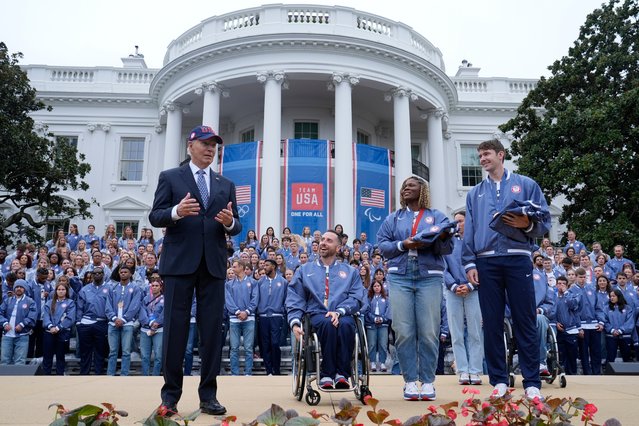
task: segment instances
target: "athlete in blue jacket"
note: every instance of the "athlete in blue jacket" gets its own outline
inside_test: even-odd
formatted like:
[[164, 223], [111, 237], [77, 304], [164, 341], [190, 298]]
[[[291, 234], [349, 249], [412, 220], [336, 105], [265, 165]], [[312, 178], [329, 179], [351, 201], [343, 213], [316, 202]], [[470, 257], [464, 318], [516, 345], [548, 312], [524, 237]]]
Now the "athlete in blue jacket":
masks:
[[286, 312], [285, 302], [287, 293], [288, 282], [283, 276], [276, 274], [277, 263], [273, 260], [267, 259], [264, 263], [265, 275], [258, 281], [258, 305], [257, 309], [259, 317], [260, 325], [258, 332], [259, 336], [260, 352], [262, 356], [267, 375], [280, 375], [281, 355], [280, 343]]
[[[503, 325], [506, 295], [510, 295], [509, 302], [513, 319], [515, 337], [518, 343], [523, 381], [527, 398], [540, 397], [539, 361], [535, 314], [535, 297], [533, 288], [531, 255], [534, 245], [533, 239], [541, 237], [550, 230], [550, 217], [546, 201], [539, 186], [530, 178], [513, 173], [504, 168], [505, 149], [499, 140], [489, 140], [478, 145], [479, 160], [488, 177], [472, 189], [467, 196], [464, 247], [462, 260], [470, 283], [479, 286], [479, 295], [484, 325], [484, 345], [490, 383], [495, 386], [494, 396], [501, 397], [507, 392], [508, 370], [504, 354]], [[493, 217], [507, 208], [514, 201], [529, 202], [539, 208], [538, 214], [532, 217], [522, 214], [507, 213], [502, 216], [503, 223], [511, 227], [521, 229], [529, 238], [525, 241], [514, 240], [490, 228]]]
[[349, 265], [337, 261], [336, 256], [340, 243], [338, 234], [330, 229], [322, 235], [320, 245], [320, 258], [313, 262], [309, 262], [299, 267], [288, 287], [286, 302], [289, 323], [298, 341], [307, 330], [301, 330], [302, 315], [308, 314], [312, 325], [318, 336], [323, 356], [320, 368], [320, 378], [319, 385], [324, 389], [345, 389], [350, 387], [351, 362], [355, 341], [355, 321], [352, 317], [365, 306], [365, 291], [357, 270]]

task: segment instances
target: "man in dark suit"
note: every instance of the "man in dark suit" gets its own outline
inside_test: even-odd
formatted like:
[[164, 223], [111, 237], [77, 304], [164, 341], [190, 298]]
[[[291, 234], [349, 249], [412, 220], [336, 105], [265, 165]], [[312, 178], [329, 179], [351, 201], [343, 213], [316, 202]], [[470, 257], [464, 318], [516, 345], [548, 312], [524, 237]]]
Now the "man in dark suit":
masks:
[[201, 411], [207, 414], [220, 415], [227, 411], [217, 400], [217, 376], [220, 364], [222, 343], [222, 318], [224, 307], [224, 281], [226, 274], [226, 234], [235, 235], [242, 231], [236, 206], [236, 192], [234, 183], [213, 171], [210, 167], [216, 152], [216, 145], [224, 142], [209, 126], [197, 126], [190, 134], [187, 141], [192, 161], [179, 167], [161, 172], [152, 209], [149, 218], [153, 227], [166, 227], [159, 270], [164, 280], [165, 318], [163, 341], [163, 357], [164, 385], [161, 391], [162, 404], [158, 410], [162, 414], [171, 415], [177, 412], [177, 403], [182, 395], [183, 373], [182, 367], [188, 335], [192, 298], [195, 290], [197, 302], [197, 322], [200, 338], [201, 378], [198, 390]]

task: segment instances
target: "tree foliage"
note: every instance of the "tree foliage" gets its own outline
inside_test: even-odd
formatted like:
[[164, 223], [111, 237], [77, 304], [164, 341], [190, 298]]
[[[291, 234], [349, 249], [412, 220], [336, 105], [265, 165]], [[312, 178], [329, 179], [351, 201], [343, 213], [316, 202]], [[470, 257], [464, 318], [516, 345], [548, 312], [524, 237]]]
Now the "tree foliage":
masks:
[[575, 230], [581, 241], [601, 241], [605, 250], [611, 250], [614, 244], [625, 244], [631, 256], [639, 256], [639, 192], [635, 189], [639, 179], [639, 10], [638, 0], [611, 0], [589, 15], [576, 40], [565, 56], [548, 67], [552, 74], [548, 79], [542, 77], [536, 88], [529, 93], [519, 108], [515, 117], [500, 127], [502, 131], [511, 131], [515, 139], [511, 148], [520, 172], [535, 179], [549, 198], [564, 196], [568, 201], [559, 220]]
[[34, 131], [34, 122], [30, 114], [43, 109], [52, 110], [36, 98], [36, 90], [32, 88], [26, 73], [18, 65], [21, 53], [9, 53], [7, 46], [0, 41], [0, 208], [0, 245], [9, 245], [22, 241], [41, 242], [41, 230], [51, 218], [89, 217], [89, 202], [82, 199], [72, 200], [60, 195], [62, 191], [73, 190], [88, 191], [88, 184], [82, 180], [90, 172], [90, 165], [82, 161], [86, 158], [63, 138], [56, 138], [51, 134], [41, 135]]

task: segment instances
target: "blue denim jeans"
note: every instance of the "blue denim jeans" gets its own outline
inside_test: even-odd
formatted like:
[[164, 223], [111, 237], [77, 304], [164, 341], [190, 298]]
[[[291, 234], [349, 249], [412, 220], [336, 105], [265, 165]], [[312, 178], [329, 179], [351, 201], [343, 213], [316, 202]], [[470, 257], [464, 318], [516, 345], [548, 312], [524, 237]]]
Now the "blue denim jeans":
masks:
[[11, 364], [18, 365], [25, 365], [26, 361], [29, 342], [29, 334], [16, 337], [11, 337], [3, 336], [1, 344], [1, 353], [0, 364], [5, 365]]
[[424, 383], [434, 383], [438, 358], [439, 342], [439, 332], [441, 320], [441, 303], [443, 295], [443, 277], [437, 276], [421, 277], [419, 273], [419, 266], [416, 258], [409, 257], [405, 274], [389, 273], [390, 301], [393, 315], [392, 325], [396, 335], [396, 346], [400, 366], [405, 382], [420, 381]]
[[374, 363], [378, 361], [385, 364], [387, 356], [388, 336], [388, 326], [373, 326], [369, 328], [366, 328], [369, 357], [370, 362]]
[[184, 376], [190, 376], [192, 372], [193, 360], [193, 352], [198, 342], [198, 332], [196, 323], [190, 323], [189, 328], [189, 334], [186, 347], [184, 359]]
[[114, 376], [116, 371], [118, 352], [121, 345], [122, 351], [121, 376], [128, 376], [130, 368], [130, 358], [133, 335], [133, 326], [116, 327], [110, 324], [108, 328], [109, 355], [108, 360], [107, 375]]
[[540, 364], [546, 364], [547, 352], [547, 332], [549, 324], [549, 320], [545, 315], [541, 314], [537, 314], [536, 320], [537, 330], [537, 337], [539, 341], [539, 360]]
[[[482, 374], [483, 356], [482, 318], [478, 292], [473, 291], [464, 296], [459, 296], [451, 292], [446, 292], [446, 302], [447, 316], [450, 333], [453, 352], [458, 373]], [[467, 331], [465, 340], [465, 329]]]
[[240, 337], [243, 337], [243, 344], [245, 356], [245, 364], [244, 371], [245, 375], [252, 375], [254, 339], [255, 321], [253, 320], [247, 320], [240, 322], [230, 322], [230, 359], [231, 375], [239, 375], [239, 355]]
[[140, 337], [140, 349], [142, 372], [142, 376], [148, 376], [150, 372], [150, 367], [151, 351], [154, 355], [154, 361], [152, 373], [153, 376], [159, 376], [160, 374], [162, 362], [162, 343], [163, 335], [161, 331], [150, 336], [146, 332], [145, 330], [141, 330]]

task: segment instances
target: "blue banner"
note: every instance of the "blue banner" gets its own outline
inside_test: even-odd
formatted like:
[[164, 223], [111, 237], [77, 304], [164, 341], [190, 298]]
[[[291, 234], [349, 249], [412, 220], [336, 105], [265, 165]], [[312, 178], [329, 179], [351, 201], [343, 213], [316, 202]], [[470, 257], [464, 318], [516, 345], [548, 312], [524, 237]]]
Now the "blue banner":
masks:
[[376, 244], [376, 234], [383, 221], [391, 211], [391, 176], [390, 153], [388, 149], [360, 144], [356, 144], [354, 159], [356, 172], [355, 176], [356, 182], [355, 186], [356, 212], [356, 229], [360, 232], [366, 232], [370, 243]]
[[249, 142], [223, 146], [222, 159], [220, 165], [220, 173], [234, 182], [236, 187], [236, 193], [237, 207], [242, 227], [241, 233], [234, 237], [234, 242], [237, 248], [239, 242], [245, 240], [248, 230], [257, 230], [258, 210], [257, 196], [260, 182], [259, 169], [259, 153], [262, 141], [258, 142]]
[[286, 143], [284, 159], [284, 169], [286, 186], [285, 195], [286, 206], [285, 223], [295, 234], [301, 234], [304, 226], [309, 226], [311, 230], [325, 230], [328, 226], [328, 219], [331, 213], [329, 193], [330, 179], [330, 164], [331, 160], [329, 142], [325, 140], [300, 140], [288, 139]]

